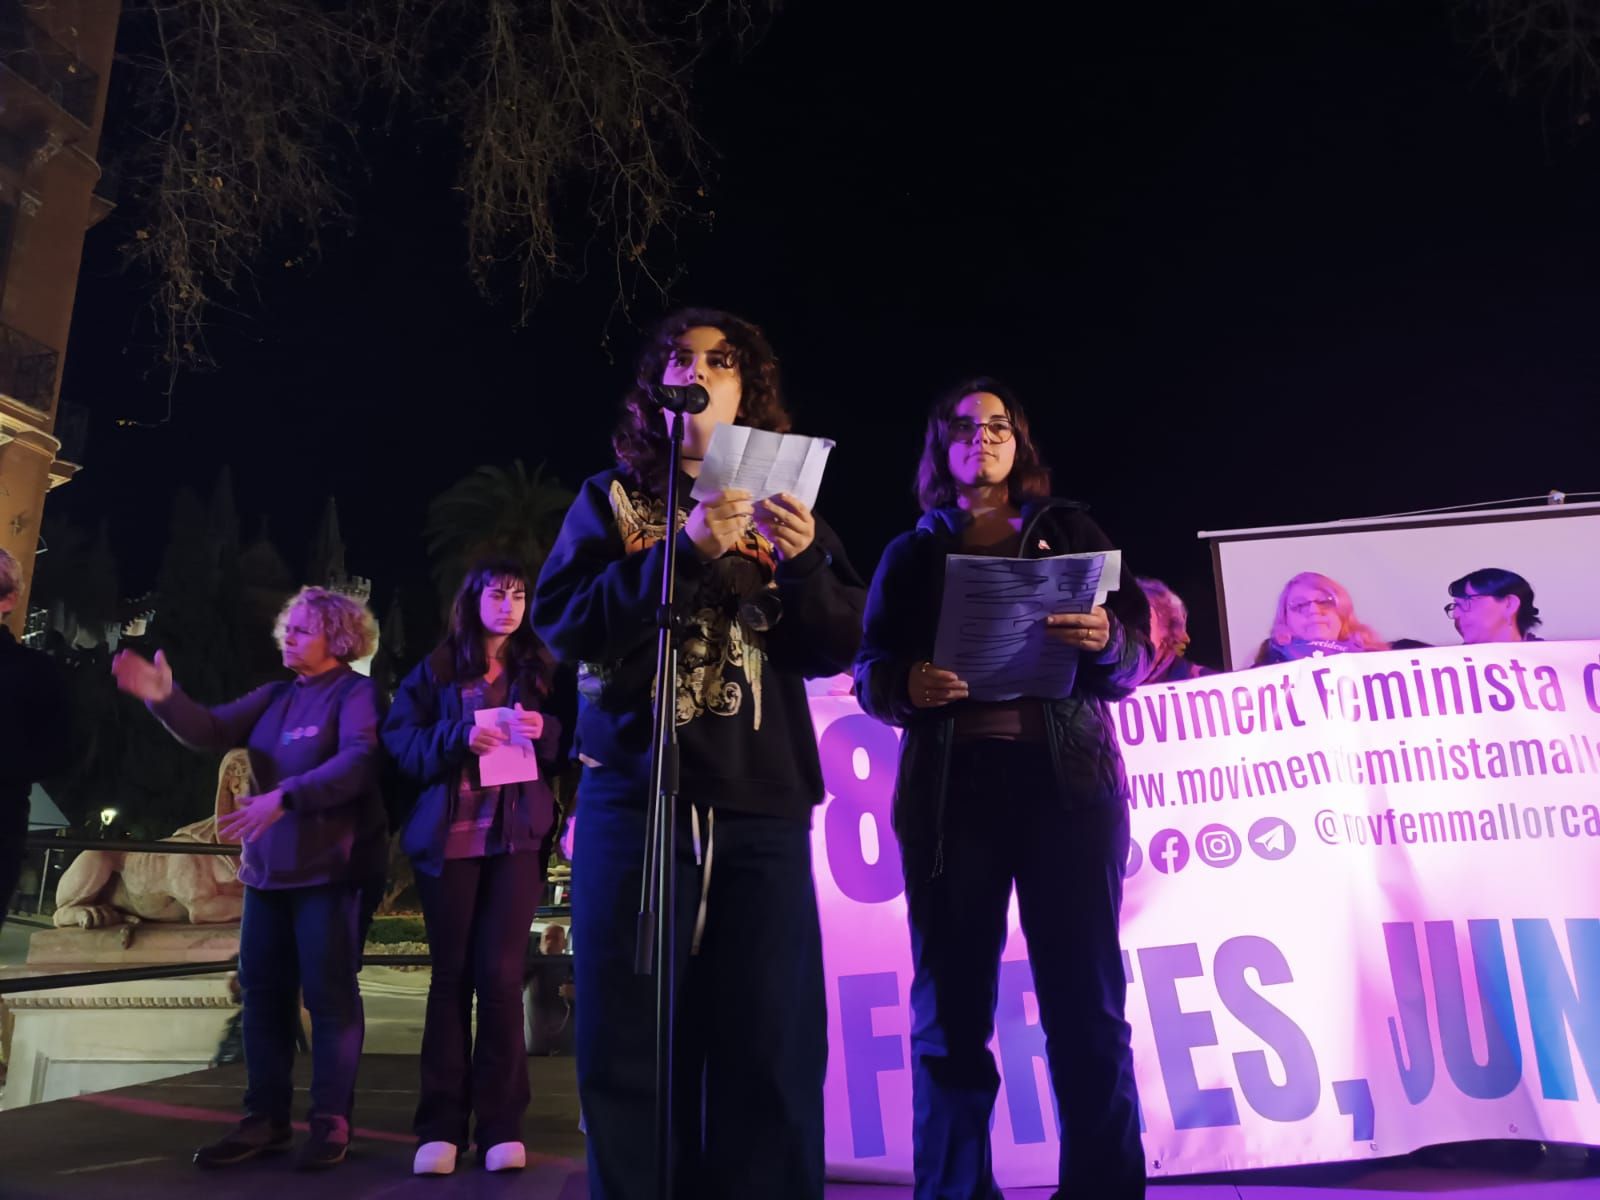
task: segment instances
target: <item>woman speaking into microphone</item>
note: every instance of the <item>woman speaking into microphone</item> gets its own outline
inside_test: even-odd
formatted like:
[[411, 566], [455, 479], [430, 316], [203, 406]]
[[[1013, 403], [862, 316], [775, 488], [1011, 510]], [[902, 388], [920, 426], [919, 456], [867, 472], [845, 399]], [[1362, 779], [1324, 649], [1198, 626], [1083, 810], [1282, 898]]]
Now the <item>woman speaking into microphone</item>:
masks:
[[[735, 488], [667, 512], [671, 418], [685, 421], [681, 493], [686, 499], [718, 422], [780, 432], [790, 429], [773, 354], [760, 329], [728, 313], [692, 309], [669, 316], [645, 344], [613, 443], [618, 465], [584, 483], [535, 587], [534, 625], [558, 657], [580, 663], [577, 753], [584, 765], [574, 855], [573, 897], [579, 1090], [588, 1133], [589, 1195], [597, 1200], [644, 1200], [658, 1195], [650, 1148], [654, 1142], [655, 986], [633, 969], [648, 802], [654, 689], [669, 688], [681, 757], [674, 926], [677, 988], [673, 1091], [673, 1196], [698, 1200], [822, 1200], [826, 1025], [819, 922], [811, 870], [809, 825], [823, 782], [803, 680], [847, 671], [859, 641], [864, 590], [829, 527], [793, 494], [760, 499]], [[677, 678], [656, 681], [657, 608], [668, 538], [676, 539]], [[680, 418], [663, 412], [657, 401], [692, 410]], [[663, 392], [696, 385], [707, 394]]]
[[948, 554], [1033, 558], [1110, 549], [1112, 544], [1080, 504], [1050, 498], [1050, 480], [1017, 397], [996, 379], [965, 381], [936, 403], [928, 418], [916, 490], [925, 515], [886, 549], [872, 582], [855, 676], [859, 702], [873, 717], [905, 728], [892, 816], [902, 853], [913, 957], [912, 1018], [915, 1197], [997, 1198], [988, 1133], [1000, 1079], [989, 1049], [1011, 889], [1016, 888], [1061, 1125], [1060, 1195], [1112, 1200], [1144, 1196], [1144, 1171], [1118, 926], [1128, 835], [1127, 783], [1105, 703], [1136, 686], [1148, 667], [1148, 605], [1127, 570], [1104, 608], [1044, 617], [1047, 637], [1082, 652], [1069, 696], [973, 702], [965, 679], [932, 657]]

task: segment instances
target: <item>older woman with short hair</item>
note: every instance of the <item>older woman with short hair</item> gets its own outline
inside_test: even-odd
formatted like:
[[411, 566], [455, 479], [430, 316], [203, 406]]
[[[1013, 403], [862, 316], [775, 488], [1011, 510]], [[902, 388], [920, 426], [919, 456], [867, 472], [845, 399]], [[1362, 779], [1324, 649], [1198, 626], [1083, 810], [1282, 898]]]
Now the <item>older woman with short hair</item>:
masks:
[[348, 665], [373, 653], [377, 626], [364, 604], [322, 588], [305, 588], [286, 605], [276, 622], [276, 639], [293, 680], [267, 684], [219, 708], [205, 708], [182, 693], [162, 652], [151, 662], [128, 650], [117, 654], [112, 666], [119, 688], [139, 699], [185, 746], [217, 753], [243, 746], [248, 751], [254, 793], [218, 823], [219, 838], [243, 841], [240, 878], [246, 887], [239, 956], [247, 1078], [244, 1119], [223, 1138], [196, 1151], [195, 1162], [204, 1167], [228, 1166], [287, 1145], [291, 1137], [292, 1071], [301, 989], [312, 1023], [310, 1136], [296, 1154], [296, 1168], [327, 1167], [343, 1161], [349, 1143], [356, 1071], [363, 1043], [364, 1019], [357, 981], [363, 942], [381, 885], [386, 859], [386, 821], [378, 783], [378, 702], [374, 685]]

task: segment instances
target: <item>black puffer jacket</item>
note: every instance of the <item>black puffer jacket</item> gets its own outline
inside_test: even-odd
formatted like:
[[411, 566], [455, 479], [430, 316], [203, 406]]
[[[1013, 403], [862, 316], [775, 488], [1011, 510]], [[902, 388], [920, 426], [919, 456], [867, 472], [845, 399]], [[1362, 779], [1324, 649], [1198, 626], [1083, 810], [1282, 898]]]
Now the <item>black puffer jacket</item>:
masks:
[[[927, 512], [913, 532], [899, 536], [885, 551], [872, 582], [867, 603], [863, 641], [853, 669], [860, 705], [873, 717], [904, 728], [892, 821], [902, 847], [934, 847], [936, 868], [957, 705], [925, 710], [912, 706], [907, 689], [908, 673], [918, 662], [932, 658], [947, 555], [956, 551], [967, 514], [954, 507]], [[1071, 694], [1063, 700], [1041, 701], [1061, 801], [1071, 806], [1127, 802], [1126, 778], [1106, 702], [1127, 695], [1142, 679], [1150, 664], [1148, 603], [1126, 564], [1117, 590], [1109, 594], [1106, 606], [1112, 618], [1111, 641], [1097, 659], [1083, 658]], [[1079, 503], [1051, 498], [1026, 506], [1019, 555], [1031, 558], [1112, 549], [1112, 543]]]

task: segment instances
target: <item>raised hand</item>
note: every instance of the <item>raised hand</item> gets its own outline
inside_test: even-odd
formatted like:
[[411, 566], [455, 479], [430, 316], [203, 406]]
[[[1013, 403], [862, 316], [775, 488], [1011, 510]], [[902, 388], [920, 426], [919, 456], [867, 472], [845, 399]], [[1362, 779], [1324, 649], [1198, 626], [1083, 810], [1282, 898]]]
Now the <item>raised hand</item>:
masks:
[[130, 650], [122, 650], [114, 657], [111, 667], [118, 689], [144, 702], [157, 703], [169, 698], [173, 690], [173, 675], [162, 651], [157, 651], [153, 662]]
[[686, 522], [685, 529], [700, 555], [706, 562], [720, 557], [734, 546], [746, 531], [754, 512], [750, 493], [742, 489], [726, 489], [710, 500], [701, 501], [690, 514]]

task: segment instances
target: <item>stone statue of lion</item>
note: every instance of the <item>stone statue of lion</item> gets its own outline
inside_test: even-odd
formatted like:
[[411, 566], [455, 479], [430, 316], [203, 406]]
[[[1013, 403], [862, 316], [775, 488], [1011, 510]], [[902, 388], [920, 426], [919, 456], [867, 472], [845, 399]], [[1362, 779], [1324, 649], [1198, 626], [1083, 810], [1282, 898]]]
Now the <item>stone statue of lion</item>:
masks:
[[[57, 887], [53, 923], [58, 927], [95, 928], [146, 921], [212, 924], [239, 921], [242, 911], [244, 890], [237, 878], [239, 863], [237, 856], [127, 852], [109, 849], [83, 851], [65, 871]], [[253, 792], [248, 755], [238, 748], [225, 755], [219, 770], [214, 815], [182, 827], [164, 841], [218, 844], [217, 820], [236, 809], [239, 797]]]

